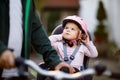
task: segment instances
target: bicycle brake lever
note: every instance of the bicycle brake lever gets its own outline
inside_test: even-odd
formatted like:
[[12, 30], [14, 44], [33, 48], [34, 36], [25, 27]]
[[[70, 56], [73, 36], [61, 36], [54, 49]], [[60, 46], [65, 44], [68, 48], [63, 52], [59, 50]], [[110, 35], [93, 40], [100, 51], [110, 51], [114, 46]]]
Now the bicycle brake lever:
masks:
[[98, 76], [103, 74], [106, 69], [106, 66], [102, 64], [99, 64], [95, 66], [95, 69], [96, 73]]
[[15, 58], [15, 63], [16, 67], [19, 67], [21, 65], [25, 65], [24, 61], [25, 62], [26, 61], [22, 58], [20, 57], [16, 57], [18, 58]]
[[21, 77], [25, 77], [28, 76], [28, 71], [27, 73], [25, 69], [27, 65], [25, 63], [25, 59], [21, 58], [22, 57], [17, 57], [15, 60], [15, 64], [18, 69], [18, 73]]

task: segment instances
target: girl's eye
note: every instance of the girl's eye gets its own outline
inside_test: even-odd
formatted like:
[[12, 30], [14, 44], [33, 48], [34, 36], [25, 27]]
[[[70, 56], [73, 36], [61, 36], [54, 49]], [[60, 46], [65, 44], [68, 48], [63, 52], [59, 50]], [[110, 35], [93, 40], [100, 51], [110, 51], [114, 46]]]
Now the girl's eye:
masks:
[[71, 30], [76, 30], [73, 28], [71, 28]]
[[65, 29], [68, 29], [68, 27], [65, 27]]

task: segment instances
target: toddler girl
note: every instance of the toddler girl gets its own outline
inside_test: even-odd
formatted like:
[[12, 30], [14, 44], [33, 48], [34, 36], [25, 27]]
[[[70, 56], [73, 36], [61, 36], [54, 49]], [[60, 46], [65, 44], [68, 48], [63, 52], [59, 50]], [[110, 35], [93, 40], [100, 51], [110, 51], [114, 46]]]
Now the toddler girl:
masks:
[[87, 31], [87, 27], [84, 21], [79, 17], [75, 15], [71, 16], [69, 16], [65, 18], [64, 19], [62, 25], [63, 29], [64, 27], [62, 34], [53, 35], [49, 36], [49, 38], [51, 42], [52, 47], [58, 52], [59, 56], [59, 57], [61, 60], [66, 62], [72, 66], [73, 66], [76, 72], [81, 71], [83, 68], [84, 67], [83, 64], [84, 55], [90, 57], [92, 57], [93, 58], [98, 56], [98, 54], [97, 50], [92, 41], [89, 40], [89, 37]]

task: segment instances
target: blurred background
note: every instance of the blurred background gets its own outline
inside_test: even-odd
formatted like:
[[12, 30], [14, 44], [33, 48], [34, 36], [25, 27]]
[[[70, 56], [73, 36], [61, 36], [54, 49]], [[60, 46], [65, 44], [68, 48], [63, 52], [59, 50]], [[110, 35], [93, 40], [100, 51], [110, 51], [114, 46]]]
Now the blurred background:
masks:
[[[113, 71], [120, 72], [120, 68], [119, 70], [120, 64], [120, 32], [119, 34], [120, 26], [120, 0], [34, 0], [35, 2], [36, 10], [44, 26], [44, 28], [47, 32], [49, 36], [53, 30], [57, 25], [61, 24], [62, 19], [70, 15], [77, 15], [81, 17], [86, 23], [88, 27], [89, 32], [90, 32], [96, 47], [97, 47], [99, 54], [98, 58], [94, 59], [90, 59], [89, 63], [90, 67], [96, 63], [97, 62], [101, 62], [107, 65], [108, 69], [112, 70]], [[97, 80], [107, 80], [106, 78], [98, 79], [97, 77]], [[110, 80], [115, 80], [113, 79], [107, 79]], [[37, 60], [36, 61], [37, 63]]]

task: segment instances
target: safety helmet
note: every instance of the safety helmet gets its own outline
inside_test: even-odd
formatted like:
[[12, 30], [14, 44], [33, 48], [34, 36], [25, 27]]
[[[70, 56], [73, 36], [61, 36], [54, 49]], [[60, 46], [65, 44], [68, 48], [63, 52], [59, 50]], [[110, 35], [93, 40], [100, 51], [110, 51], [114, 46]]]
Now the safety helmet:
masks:
[[67, 22], [72, 22], [76, 24], [77, 26], [78, 24], [79, 29], [83, 31], [85, 33], [87, 33], [87, 26], [83, 20], [83, 19], [75, 15], [71, 16], [69, 16], [63, 19], [63, 23], [61, 24], [63, 24], [63, 28], [64, 28]]

